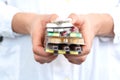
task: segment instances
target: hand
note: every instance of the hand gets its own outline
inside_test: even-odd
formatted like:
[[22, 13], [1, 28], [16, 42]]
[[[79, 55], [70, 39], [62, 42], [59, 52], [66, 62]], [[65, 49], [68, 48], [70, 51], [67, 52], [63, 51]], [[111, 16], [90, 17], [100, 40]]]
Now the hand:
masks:
[[52, 61], [56, 58], [57, 55], [50, 54], [45, 52], [44, 49], [44, 41], [45, 35], [44, 37], [45, 33], [45, 27], [46, 23], [50, 22], [52, 19], [56, 17], [56, 15], [48, 15], [50, 16], [46, 15], [42, 15], [37, 19], [35, 20], [32, 26], [32, 30], [31, 28], [32, 31], [31, 32], [33, 44], [33, 50], [35, 54], [34, 53], [35, 59], [35, 60], [41, 63], [48, 63]]
[[85, 61], [85, 60], [87, 56], [90, 52], [91, 46], [92, 48], [92, 43], [95, 36], [112, 36], [114, 35], [113, 30], [113, 22], [112, 17], [108, 14], [92, 14], [80, 15], [72, 14], [68, 17], [72, 18], [72, 22], [74, 25], [74, 26], [78, 27], [83, 36], [85, 43], [86, 44], [82, 47], [83, 51], [82, 50], [81, 54], [77, 55], [65, 54], [65, 56], [69, 61], [70, 62], [76, 64], [80, 64]]
[[29, 34], [31, 35], [33, 47], [34, 57], [36, 61], [42, 64], [44, 63], [48, 63], [54, 60], [57, 56], [53, 54], [46, 53], [44, 50], [44, 39], [45, 31], [46, 27], [45, 27], [47, 23], [53, 20], [58, 16], [54, 14], [48, 15], [41, 15], [30, 13], [19, 13], [15, 15], [12, 22], [13, 31], [18, 32], [16, 33]]

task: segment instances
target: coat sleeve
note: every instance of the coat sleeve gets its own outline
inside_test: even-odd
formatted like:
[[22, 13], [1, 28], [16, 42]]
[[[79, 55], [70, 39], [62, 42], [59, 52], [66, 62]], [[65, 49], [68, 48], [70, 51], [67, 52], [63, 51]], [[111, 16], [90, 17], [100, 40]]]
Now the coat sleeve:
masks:
[[[114, 28], [113, 28], [114, 34], [115, 34], [114, 38], [113, 37], [99, 37], [100, 41], [102, 41], [102, 42], [107, 42], [113, 40], [113, 43], [116, 44], [120, 43], [120, 0], [116, 0], [117, 2], [114, 5], [111, 4], [112, 5], [106, 8], [103, 8], [102, 9], [100, 8], [100, 10], [98, 9], [99, 11], [98, 12], [100, 11], [101, 13], [107, 13], [110, 14], [112, 17], [114, 22]], [[102, 11], [103, 10], [103, 11]]]
[[114, 43], [120, 43], [120, 0], [119, 1], [119, 2], [116, 6], [116, 7], [112, 9], [110, 13], [113, 18], [114, 24], [114, 35], [115, 33], [114, 39]]
[[11, 26], [13, 16], [18, 12], [20, 11], [16, 8], [6, 4], [5, 2], [1, 1], [0, 2], [0, 36], [7, 37], [9, 37], [13, 38], [17, 35], [20, 35], [15, 33], [14, 33]]

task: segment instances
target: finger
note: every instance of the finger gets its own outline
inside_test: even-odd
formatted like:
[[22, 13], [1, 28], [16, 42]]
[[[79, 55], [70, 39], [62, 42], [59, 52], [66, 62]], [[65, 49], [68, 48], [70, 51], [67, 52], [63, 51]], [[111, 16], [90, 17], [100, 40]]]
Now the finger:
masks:
[[72, 19], [72, 23], [74, 24], [75, 22], [76, 24], [79, 19], [78, 15], [74, 13], [71, 13], [68, 17]]
[[84, 15], [78, 15], [74, 13], [71, 13], [68, 17], [72, 19], [72, 23], [76, 25], [82, 25], [84, 21], [84, 17], [83, 19]]
[[88, 45], [85, 45], [81, 48], [83, 49], [81, 53], [81, 56], [88, 55], [90, 53], [91, 49], [92, 48]]
[[40, 63], [43, 64], [47, 61], [46, 60], [37, 55], [34, 55], [34, 57], [35, 61]]
[[45, 32], [44, 34], [45, 30], [45, 26], [41, 23], [43, 22], [40, 22], [36, 21], [33, 26], [35, 28], [31, 28], [34, 29], [32, 31], [32, 35], [33, 45], [37, 46], [35, 45], [39, 46], [37, 45], [41, 46], [40, 45], [42, 46], [44, 44], [42, 44], [44, 37]]
[[82, 56], [78, 57], [70, 57], [68, 58], [69, 62], [70, 62], [74, 64], [80, 64], [84, 62], [85, 61], [87, 56]]
[[32, 39], [33, 47], [33, 51], [34, 53], [38, 53], [42, 55], [47, 55], [44, 50], [43, 45], [44, 47], [44, 41], [45, 29], [45, 25], [42, 24], [44, 23], [39, 20], [35, 22], [33, 26], [32, 33]]
[[39, 56], [47, 57], [55, 54], [46, 53], [43, 47], [41, 46], [36, 46], [34, 47], [33, 48], [34, 55], [35, 54]]
[[44, 33], [45, 29], [43, 25], [42, 27], [42, 24], [38, 22], [39, 23], [37, 23], [32, 27], [36, 27], [37, 28], [33, 28], [32, 38], [33, 48], [33, 52], [36, 54], [42, 55], [43, 57], [43, 55], [47, 56], [48, 54], [45, 53], [44, 49], [43, 45], [44, 47], [44, 36], [45, 34]]
[[79, 65], [83, 62], [78, 62], [71, 60], [69, 60], [70, 63]]
[[78, 15], [73, 13], [69, 15], [69, 18], [73, 19], [72, 20], [72, 24], [77, 27], [78, 27], [81, 32], [81, 25], [85, 24], [84, 23], [84, 15]]
[[51, 14], [50, 21], [51, 22], [55, 21], [58, 17], [58, 15], [56, 14]]
[[49, 63], [54, 60], [57, 56], [53, 55], [48, 57], [39, 56], [35, 54], [34, 57], [36, 61], [42, 64], [45, 63]]
[[[82, 52], [81, 52], [81, 55], [86, 55], [89, 54], [92, 46], [92, 42], [93, 42], [94, 35], [92, 34], [92, 32], [90, 32], [90, 30], [88, 30], [88, 32], [85, 31], [83, 30], [81, 31], [84, 39], [84, 43], [86, 44], [82, 46]], [[91, 33], [91, 34], [90, 34]]]
[[68, 59], [78, 59], [82, 57], [86, 56], [88, 55], [84, 55], [78, 54], [79, 55], [68, 54], [63, 55]]
[[74, 54], [76, 55], [72, 54], [64, 54], [64, 55], [66, 58], [71, 56], [72, 57], [78, 57], [82, 55], [80, 54]]
[[33, 34], [36, 36], [33, 36], [33, 42], [32, 40], [33, 44], [33, 50], [34, 54], [40, 55], [43, 56], [49, 56], [51, 54], [47, 54], [44, 50], [43, 44], [44, 46], [43, 42], [42, 38], [43, 38], [41, 34], [36, 35], [38, 34]]

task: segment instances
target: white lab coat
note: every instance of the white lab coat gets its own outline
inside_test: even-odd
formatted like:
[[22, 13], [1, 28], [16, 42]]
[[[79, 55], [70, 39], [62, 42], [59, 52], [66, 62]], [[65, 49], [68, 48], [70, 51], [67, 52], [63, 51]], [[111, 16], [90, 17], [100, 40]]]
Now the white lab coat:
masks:
[[[120, 80], [120, 28], [120, 15], [119, 2], [120, 0], [0, 0], [0, 1], [7, 2], [5, 3], [11, 6], [6, 6], [4, 3], [0, 2], [0, 36], [3, 36], [4, 38], [2, 42], [0, 42], [0, 80]], [[113, 15], [115, 37], [95, 37], [91, 51], [86, 60], [83, 64], [79, 65], [72, 64], [68, 62], [66, 58], [62, 55], [59, 55], [56, 60], [48, 64], [40, 64], [35, 61], [33, 55], [32, 48], [31, 39], [29, 35], [23, 35], [17, 34], [12, 31], [11, 26], [12, 17], [13, 17], [15, 13], [20, 12], [18, 11], [29, 12], [34, 12], [42, 14], [51, 13], [55, 13], [59, 14], [59, 16], [63, 17], [67, 17], [68, 14], [72, 12], [73, 13], [79, 13], [79, 14], [95, 12], [102, 13], [107, 13], [111, 14], [112, 17]]]

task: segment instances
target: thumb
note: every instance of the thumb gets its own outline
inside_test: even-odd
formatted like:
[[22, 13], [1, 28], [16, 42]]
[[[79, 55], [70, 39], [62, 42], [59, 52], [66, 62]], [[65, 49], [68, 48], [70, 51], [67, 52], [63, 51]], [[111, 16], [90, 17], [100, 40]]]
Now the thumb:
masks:
[[58, 15], [56, 14], [51, 14], [50, 17], [50, 22], [51, 22], [55, 21], [58, 17]]
[[73, 13], [71, 13], [68, 17], [72, 19], [72, 23], [74, 24], [79, 23], [79, 16], [77, 14]]
[[79, 26], [83, 24], [84, 22], [84, 18], [83, 17], [85, 16], [81, 15], [78, 15], [74, 13], [71, 13], [68, 17], [72, 19], [72, 24], [76, 25], [74, 26]]

